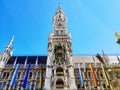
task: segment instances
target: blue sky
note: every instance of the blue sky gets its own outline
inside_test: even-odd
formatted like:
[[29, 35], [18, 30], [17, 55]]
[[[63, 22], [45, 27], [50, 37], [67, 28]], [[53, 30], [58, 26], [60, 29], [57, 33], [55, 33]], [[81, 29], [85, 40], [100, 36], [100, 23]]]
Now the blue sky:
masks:
[[72, 35], [72, 42], [73, 54], [76, 55], [96, 55], [96, 53], [102, 53], [102, 49], [107, 54], [120, 54], [120, 46], [116, 42], [117, 40], [115, 36], [114, 37], [114, 32], [120, 32], [120, 0], [0, 0], [0, 52], [3, 52], [4, 49], [14, 34], [15, 38], [13, 47], [14, 49], [13, 55], [47, 55], [47, 51], [48, 35], [52, 30], [52, 19], [54, 14], [58, 7], [60, 1], [63, 10], [66, 14], [68, 23], [67, 24], [67, 29]]

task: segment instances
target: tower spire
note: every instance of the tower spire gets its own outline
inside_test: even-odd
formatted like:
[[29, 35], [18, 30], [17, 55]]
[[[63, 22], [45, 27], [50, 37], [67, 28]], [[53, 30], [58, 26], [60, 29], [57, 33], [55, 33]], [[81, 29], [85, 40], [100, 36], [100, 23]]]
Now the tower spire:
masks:
[[12, 56], [13, 49], [12, 51], [13, 47], [12, 46], [14, 40], [14, 36], [12, 36], [12, 38], [9, 43], [6, 47], [4, 51], [4, 53], [8, 54], [8, 55]]
[[13, 49], [12, 51], [12, 46], [14, 39], [14, 35], [11, 40], [7, 46], [6, 47], [0, 58], [0, 68], [4, 68], [4, 67], [12, 55]]
[[12, 38], [7, 47], [10, 48], [12, 48], [12, 45], [14, 40], [14, 36], [13, 34]]
[[62, 31], [62, 33], [66, 33], [66, 28], [67, 20], [65, 15], [62, 9], [60, 3], [55, 13], [53, 20], [53, 28], [54, 34], [60, 34]]

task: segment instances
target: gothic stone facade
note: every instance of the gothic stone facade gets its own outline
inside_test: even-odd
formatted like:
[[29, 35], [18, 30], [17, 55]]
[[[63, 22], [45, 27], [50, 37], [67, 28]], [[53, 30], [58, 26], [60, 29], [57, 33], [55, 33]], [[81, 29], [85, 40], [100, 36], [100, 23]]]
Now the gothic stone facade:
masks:
[[[52, 33], [50, 33], [48, 40], [48, 56], [12, 56], [12, 45], [14, 37], [12, 39], [8, 45], [5, 49], [3, 53], [0, 54], [0, 89], [3, 90], [54, 90], [120, 90], [120, 62], [119, 58], [120, 56], [106, 56], [103, 51], [103, 55], [96, 54], [98, 55], [96, 56], [72, 56], [72, 41], [70, 33], [68, 33], [66, 26], [67, 21], [64, 12], [63, 12], [61, 7], [59, 6], [54, 16], [53, 21], [53, 29]], [[16, 77], [14, 81], [14, 85], [10, 85], [18, 64], [20, 64], [20, 66], [17, 72]], [[26, 86], [24, 89], [23, 86], [24, 78], [26, 77], [26, 73], [27, 72], [28, 72], [27, 82], [26, 81]], [[30, 63], [30, 68], [29, 73], [28, 71], [28, 67]]]

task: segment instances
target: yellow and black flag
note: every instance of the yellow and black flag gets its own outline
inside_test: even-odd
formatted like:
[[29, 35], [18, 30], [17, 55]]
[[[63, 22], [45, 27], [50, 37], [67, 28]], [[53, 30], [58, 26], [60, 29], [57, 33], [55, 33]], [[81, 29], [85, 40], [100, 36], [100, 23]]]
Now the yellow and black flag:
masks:
[[96, 57], [97, 57], [99, 61], [103, 64], [105, 64], [103, 58], [97, 53]]
[[120, 59], [117, 55], [117, 59], [120, 64]]
[[117, 33], [119, 32], [115, 32], [115, 36], [116, 36], [118, 40], [117, 43], [120, 44], [120, 34]]

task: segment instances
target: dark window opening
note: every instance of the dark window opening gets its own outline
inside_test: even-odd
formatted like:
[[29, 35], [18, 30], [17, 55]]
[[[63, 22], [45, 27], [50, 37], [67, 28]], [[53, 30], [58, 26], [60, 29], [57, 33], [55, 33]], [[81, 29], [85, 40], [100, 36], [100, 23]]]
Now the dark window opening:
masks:
[[60, 76], [64, 74], [63, 68], [62, 67], [58, 67], [56, 71], [57, 75]]
[[58, 79], [56, 83], [56, 88], [63, 88], [64, 87], [64, 83], [62, 79]]

